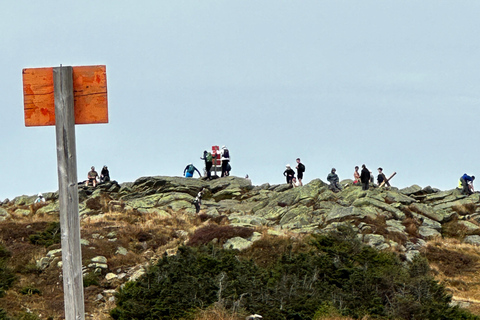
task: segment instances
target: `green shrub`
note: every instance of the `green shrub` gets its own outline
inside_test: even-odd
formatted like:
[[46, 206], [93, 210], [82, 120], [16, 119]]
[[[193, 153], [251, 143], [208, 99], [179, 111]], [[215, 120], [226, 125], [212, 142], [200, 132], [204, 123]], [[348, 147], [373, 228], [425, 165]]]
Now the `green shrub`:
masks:
[[10, 288], [16, 278], [12, 270], [7, 266], [7, 262], [11, 255], [10, 253], [4, 246], [0, 245], [0, 298], [4, 295], [6, 290]]
[[42, 294], [40, 290], [36, 288], [30, 287], [25, 287], [20, 290], [20, 293], [24, 295], [28, 295], [30, 296], [36, 294], [40, 295]]
[[100, 282], [100, 275], [97, 273], [93, 271], [88, 273], [83, 276], [83, 284], [84, 288], [91, 286], [99, 286]]
[[40, 232], [29, 236], [29, 239], [32, 244], [37, 245], [42, 245], [46, 247], [48, 247], [54, 244], [60, 243], [61, 241], [61, 236], [60, 223], [58, 222], [51, 222], [43, 232]]
[[196, 309], [204, 309], [215, 303], [233, 311], [243, 309], [248, 312], [261, 314], [265, 319], [313, 319], [335, 314], [357, 318], [367, 316], [380, 319], [429, 319], [434, 320], [479, 319], [466, 311], [449, 306], [451, 299], [444, 287], [433, 279], [427, 261], [420, 256], [411, 263], [404, 263], [393, 253], [379, 252], [361, 243], [352, 229], [346, 228], [332, 234], [311, 236], [308, 250], [295, 251], [289, 246], [272, 262], [259, 266], [251, 260], [243, 258], [238, 251], [220, 249], [213, 246], [181, 247], [176, 256], [166, 256], [148, 269], [145, 275], [136, 282], [129, 282], [116, 295], [116, 306], [110, 313], [115, 320], [138, 319], [189, 319]]
[[1, 308], [0, 309], [0, 320], [11, 320], [8, 316], [6, 312], [6, 311]]

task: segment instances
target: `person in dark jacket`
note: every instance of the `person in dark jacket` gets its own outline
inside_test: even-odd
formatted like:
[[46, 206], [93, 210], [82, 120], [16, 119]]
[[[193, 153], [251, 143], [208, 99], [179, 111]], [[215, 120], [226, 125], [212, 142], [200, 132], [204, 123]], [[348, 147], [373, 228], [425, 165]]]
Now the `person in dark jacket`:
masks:
[[363, 164], [362, 167], [360, 178], [362, 185], [362, 190], [368, 190], [369, 188], [370, 175], [370, 171], [366, 168], [365, 164]]
[[336, 173], [336, 169], [334, 168], [332, 168], [330, 173], [328, 174], [327, 179], [330, 183], [329, 187], [333, 192], [337, 192], [341, 191], [341, 187], [339, 184], [339, 178], [337, 174]]
[[379, 173], [377, 177], [377, 182], [379, 186], [385, 181], [385, 185], [389, 187], [390, 187], [390, 184], [387, 179], [384, 173], [383, 174], [383, 170], [381, 167], [377, 169]]
[[295, 171], [292, 169], [291, 168], [289, 164], [286, 165], [286, 170], [284, 172], [284, 176], [286, 177], [286, 181], [288, 184], [292, 184], [293, 177], [295, 176]]
[[297, 158], [296, 160], [297, 164], [296, 168], [297, 170], [297, 174], [298, 182], [299, 186], [303, 186], [302, 180], [303, 178], [303, 174], [305, 171], [305, 165], [302, 163], [301, 162], [300, 158]]
[[200, 159], [205, 161], [205, 168], [207, 176], [208, 179], [211, 180], [211, 170], [213, 163], [213, 158], [211, 153], [205, 150], [203, 153], [203, 157], [200, 158]]
[[462, 194], [465, 195], [469, 195], [473, 193], [473, 181], [475, 180], [475, 176], [470, 176], [465, 173], [460, 179], [462, 187]]
[[110, 177], [108, 168], [105, 164], [105, 166], [103, 166], [100, 177], [100, 182], [108, 182], [110, 181]]

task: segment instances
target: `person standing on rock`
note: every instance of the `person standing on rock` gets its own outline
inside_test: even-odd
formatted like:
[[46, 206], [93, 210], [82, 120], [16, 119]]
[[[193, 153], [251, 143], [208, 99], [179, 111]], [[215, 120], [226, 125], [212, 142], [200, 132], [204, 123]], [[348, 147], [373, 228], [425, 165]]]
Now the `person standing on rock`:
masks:
[[328, 174], [327, 179], [330, 183], [329, 189], [333, 191], [333, 192], [337, 192], [341, 191], [341, 187], [339, 184], [339, 178], [337, 174], [336, 173], [336, 169], [334, 168], [332, 168], [330, 173]]
[[205, 150], [203, 153], [203, 157], [200, 158], [200, 159], [205, 161], [205, 168], [207, 176], [208, 179], [211, 180], [211, 170], [213, 163], [213, 157], [211, 153]]
[[377, 182], [379, 186], [385, 181], [385, 185], [389, 187], [390, 187], [390, 184], [385, 175], [383, 172], [383, 168], [379, 167], [378, 170], [379, 173], [377, 177]]
[[303, 174], [305, 171], [305, 167], [303, 163], [302, 165], [300, 158], [296, 158], [297, 166], [296, 165], [297, 172], [298, 186], [303, 186], [302, 180], [303, 178]]
[[198, 169], [191, 163], [185, 167], [185, 168], [183, 173], [186, 178], [194, 177], [193, 176], [195, 172], [196, 170], [201, 178], [202, 176]]
[[222, 164], [222, 168], [221, 177], [227, 176], [229, 173], [228, 166], [230, 159], [229, 150], [225, 147], [227, 146], [222, 146], [222, 148], [220, 152], [221, 160]]
[[194, 205], [196, 209], [196, 213], [198, 214], [200, 212], [201, 204], [202, 197], [205, 190], [205, 188], [202, 188], [200, 192], [197, 195], [193, 202]]
[[360, 178], [362, 185], [362, 190], [368, 190], [369, 188], [370, 175], [370, 171], [366, 168], [365, 164], [363, 164], [362, 167]]
[[286, 182], [291, 185], [292, 183], [292, 181], [295, 175], [295, 171], [292, 169], [291, 168], [289, 164], [287, 164], [286, 167], [286, 169], [283, 174], [286, 178]]
[[465, 173], [460, 179], [460, 180], [462, 187], [462, 192], [460, 192], [464, 195], [469, 195], [473, 193], [474, 192], [473, 183], [474, 179], [475, 181], [475, 176], [470, 176]]
[[356, 185], [360, 184], [360, 173], [358, 172], [359, 168], [358, 166], [355, 166], [355, 170], [353, 175], [354, 177], [354, 179], [353, 184]]

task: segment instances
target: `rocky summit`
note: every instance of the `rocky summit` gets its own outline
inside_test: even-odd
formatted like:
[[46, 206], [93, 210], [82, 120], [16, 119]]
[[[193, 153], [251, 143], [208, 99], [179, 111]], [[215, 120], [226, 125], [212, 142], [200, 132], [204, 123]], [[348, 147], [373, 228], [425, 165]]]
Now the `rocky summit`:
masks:
[[[94, 272], [102, 274], [100, 281], [109, 284], [96, 291], [92, 298], [86, 290], [86, 300], [95, 302], [96, 308], [108, 308], [108, 303], [112, 303], [115, 289], [127, 281], [138, 279], [142, 274], [147, 263], [165, 254], [174, 254], [178, 245], [187, 244], [197, 229], [213, 223], [252, 230], [227, 239], [221, 243], [224, 248], [243, 250], [248, 248], [263, 237], [301, 237], [308, 234], [325, 233], [346, 225], [354, 230], [361, 241], [375, 249], [395, 251], [407, 261], [411, 261], [429, 242], [452, 238], [459, 244], [480, 245], [480, 194], [465, 196], [456, 189], [443, 191], [430, 187], [413, 186], [401, 189], [372, 187], [366, 192], [349, 180], [341, 180], [342, 191], [333, 193], [322, 180], [316, 179], [301, 187], [293, 188], [289, 184], [253, 186], [249, 180], [236, 177], [228, 177], [210, 180], [176, 177], [155, 176], [139, 178], [134, 182], [120, 184], [114, 181], [99, 185], [95, 188], [79, 185], [79, 212], [82, 223], [82, 245], [84, 257], [84, 276]], [[24, 219], [22, 240], [8, 240], [15, 235], [4, 236], [3, 241], [11, 251], [35, 230], [36, 217], [53, 217], [58, 220], [59, 211], [58, 192], [45, 192], [46, 203], [34, 204], [36, 196], [20, 196], [0, 203], [0, 227]], [[127, 239], [123, 243], [111, 244], [121, 240], [121, 232], [113, 219], [103, 219], [110, 214], [117, 214], [138, 219], [143, 216], [155, 220], [155, 225], [169, 224], [174, 245], [165, 244], [170, 240], [163, 240], [154, 247], [148, 248], [152, 236], [143, 234], [137, 230], [135, 247]], [[57, 244], [35, 252], [35, 264], [38, 271], [54, 269], [61, 273], [61, 247]], [[134, 259], [127, 269], [116, 257], [129, 255], [140, 250], [146, 259]], [[201, 188], [205, 188], [200, 213], [196, 214], [193, 202]], [[201, 219], [200, 223], [193, 228], [179, 222], [178, 219]], [[99, 229], [85, 226], [87, 220], [95, 222]], [[109, 250], [106, 254], [100, 250], [108, 246]], [[172, 219], [177, 219], [177, 224], [173, 226]], [[107, 227], [106, 220], [112, 222]], [[117, 259], [114, 264], [110, 259]]]
[[[199, 190], [205, 188], [200, 214], [204, 214], [212, 218], [224, 216], [230, 225], [252, 228], [267, 227], [270, 234], [281, 234], [286, 232], [301, 233], [322, 233], [342, 225], [352, 226], [364, 242], [380, 250], [391, 248], [404, 253], [410, 259], [427, 240], [446, 235], [446, 224], [456, 222], [464, 236], [463, 240], [468, 243], [480, 244], [480, 210], [478, 205], [480, 201], [480, 194], [476, 193], [469, 196], [462, 195], [458, 189], [443, 191], [428, 186], [424, 188], [416, 185], [402, 189], [394, 188], [371, 188], [366, 192], [348, 180], [341, 181], [344, 190], [335, 194], [323, 180], [316, 179], [301, 187], [293, 188], [289, 184], [252, 186], [249, 180], [236, 177], [228, 177], [207, 181], [200, 179], [177, 177], [156, 176], [139, 178], [135, 182], [119, 184], [115, 181], [99, 185], [95, 188], [79, 186], [79, 213], [82, 218], [102, 215], [105, 211], [146, 213], [170, 218], [172, 213], [179, 212], [194, 216], [195, 212], [193, 201]], [[6, 220], [12, 215], [29, 215], [36, 196], [19, 196], [11, 201], [7, 199], [0, 204], [0, 220]], [[43, 193], [48, 204], [36, 210], [36, 214], [59, 215], [58, 193]]]

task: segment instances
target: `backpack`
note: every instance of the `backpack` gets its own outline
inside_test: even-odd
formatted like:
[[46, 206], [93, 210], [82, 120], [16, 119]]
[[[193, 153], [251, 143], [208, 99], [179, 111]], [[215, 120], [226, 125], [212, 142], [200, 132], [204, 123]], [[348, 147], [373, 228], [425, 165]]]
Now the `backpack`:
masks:
[[301, 162], [298, 167], [298, 168], [300, 172], [305, 172], [305, 164], [304, 166]]
[[206, 161], [208, 162], [212, 162], [213, 160], [212, 154], [209, 152], [208, 152], [206, 157]]
[[187, 172], [193, 174], [195, 170], [193, 165], [189, 165], [188, 170], [187, 168]]
[[229, 150], [228, 149], [224, 149], [223, 153], [223, 157], [226, 158], [230, 158], [229, 155]]

